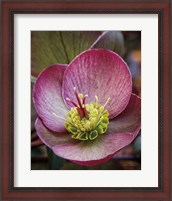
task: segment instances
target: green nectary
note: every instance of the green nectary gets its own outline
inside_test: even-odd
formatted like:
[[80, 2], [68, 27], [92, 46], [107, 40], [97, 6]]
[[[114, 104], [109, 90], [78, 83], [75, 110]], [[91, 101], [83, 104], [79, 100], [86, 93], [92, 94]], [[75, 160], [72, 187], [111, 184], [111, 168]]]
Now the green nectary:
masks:
[[67, 115], [67, 122], [65, 122], [65, 126], [67, 130], [71, 133], [71, 137], [75, 139], [82, 140], [93, 140], [97, 138], [99, 134], [103, 134], [106, 132], [109, 122], [109, 117], [108, 119], [109, 114], [107, 110], [105, 108], [105, 104], [104, 106], [95, 102], [97, 103], [93, 103], [87, 104], [85, 106], [88, 113], [82, 119], [77, 110], [77, 108], [73, 107], [71, 109]]

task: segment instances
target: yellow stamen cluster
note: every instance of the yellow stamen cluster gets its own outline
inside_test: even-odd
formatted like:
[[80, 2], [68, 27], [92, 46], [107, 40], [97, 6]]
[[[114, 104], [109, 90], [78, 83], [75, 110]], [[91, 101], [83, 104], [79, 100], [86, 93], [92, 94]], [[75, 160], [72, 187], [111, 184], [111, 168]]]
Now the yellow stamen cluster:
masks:
[[[71, 137], [75, 139], [82, 140], [93, 140], [97, 138], [99, 134], [103, 134], [106, 132], [109, 122], [109, 117], [108, 119], [109, 114], [107, 110], [105, 108], [106, 102], [104, 106], [98, 103], [98, 99], [96, 96], [96, 103], [92, 103], [88, 104], [85, 105], [88, 112], [88, 115], [85, 117], [81, 118], [76, 108], [75, 107], [71, 108], [71, 109], [67, 115], [67, 122], [65, 122], [65, 126], [67, 130], [71, 133]], [[109, 102], [110, 98], [106, 101]]]

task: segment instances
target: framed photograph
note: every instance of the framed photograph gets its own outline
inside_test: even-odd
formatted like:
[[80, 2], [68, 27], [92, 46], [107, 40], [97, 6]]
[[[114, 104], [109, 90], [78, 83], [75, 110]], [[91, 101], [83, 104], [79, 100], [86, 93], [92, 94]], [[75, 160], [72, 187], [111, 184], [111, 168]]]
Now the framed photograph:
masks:
[[171, 4], [170, 0], [163, 1], [159, 0], [149, 1], [130, 0], [116, 1], [46, 1], [22, 1], [2, 0], [1, 5], [1, 76], [1, 115], [1, 155], [2, 159], [1, 168], [1, 200], [159, 200], [169, 201], [172, 199], [171, 186], [172, 180], [171, 165], [170, 98], [171, 72], [170, 68], [171, 60]]

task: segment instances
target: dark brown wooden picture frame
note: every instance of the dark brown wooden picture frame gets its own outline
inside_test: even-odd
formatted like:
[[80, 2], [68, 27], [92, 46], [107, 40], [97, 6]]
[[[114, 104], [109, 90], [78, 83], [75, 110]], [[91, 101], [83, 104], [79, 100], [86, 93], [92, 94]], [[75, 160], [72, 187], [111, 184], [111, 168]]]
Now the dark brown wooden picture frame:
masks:
[[[172, 20], [171, 16], [172, 10], [172, 5], [171, 0], [123, 0], [119, 1], [113, 0], [84, 1], [78, 0], [73, 1], [67, 0], [49, 0], [36, 1], [32, 0], [2, 0], [1, 3], [1, 59], [1, 113], [1, 165], [1, 200], [72, 200], [160, 200], [168, 201], [172, 200], [172, 193], [170, 189], [172, 188], [172, 162], [171, 146], [172, 136], [170, 126], [170, 118], [171, 116], [170, 107], [171, 65], [171, 49], [172, 45], [171, 36]], [[50, 188], [44, 188], [14, 187], [14, 159], [13, 155], [14, 151], [14, 73], [14, 51], [13, 47], [14, 41], [14, 14], [30, 14], [36, 14], [59, 13], [64, 14], [68, 13], [70, 14], [83, 13], [88, 14], [92, 13], [109, 14], [158, 14], [158, 24], [159, 28], [158, 33], [159, 41], [158, 56], [159, 84], [158, 89], [159, 95], [158, 99], [159, 127], [158, 137], [159, 155], [159, 166], [158, 170], [159, 176], [159, 183], [158, 187], [141, 187], [123, 188], [119, 187], [111, 188], [99, 187], [93, 188], [89, 187], [85, 188], [70, 188], [66, 187]]]

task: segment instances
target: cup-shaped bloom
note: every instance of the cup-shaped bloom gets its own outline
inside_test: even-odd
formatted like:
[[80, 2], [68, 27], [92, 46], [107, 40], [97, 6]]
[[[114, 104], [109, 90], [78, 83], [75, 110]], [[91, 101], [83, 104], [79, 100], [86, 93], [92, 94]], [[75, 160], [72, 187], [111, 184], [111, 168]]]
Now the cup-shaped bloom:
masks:
[[140, 98], [132, 93], [132, 78], [127, 65], [120, 56], [111, 51], [103, 49], [92, 49], [84, 52], [79, 55], [67, 66], [58, 64], [51, 65], [41, 72], [37, 79], [34, 87], [33, 100], [35, 107], [39, 117], [36, 121], [35, 125], [37, 133], [41, 140], [59, 156], [81, 165], [89, 166], [101, 164], [107, 161], [122, 148], [130, 144], [136, 137], [140, 129], [141, 119], [141, 102]]

